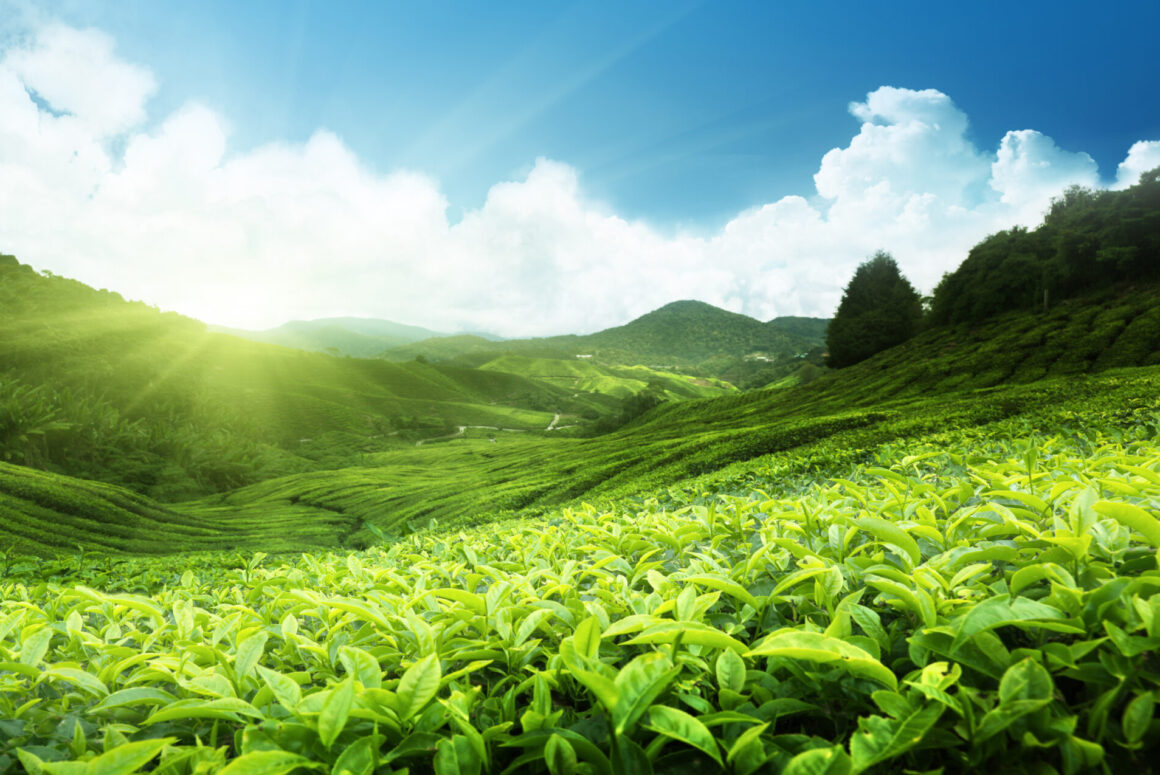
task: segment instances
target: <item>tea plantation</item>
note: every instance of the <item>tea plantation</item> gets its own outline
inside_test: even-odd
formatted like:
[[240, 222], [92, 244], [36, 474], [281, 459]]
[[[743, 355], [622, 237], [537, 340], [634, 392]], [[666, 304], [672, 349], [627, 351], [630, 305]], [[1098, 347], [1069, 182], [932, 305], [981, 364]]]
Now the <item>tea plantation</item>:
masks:
[[10, 556], [0, 589], [0, 771], [42, 773], [475, 773], [748, 773], [967, 772], [1151, 772], [1160, 731], [1154, 711], [1160, 685], [1160, 518], [1160, 378], [1152, 370], [1105, 376], [1096, 390], [1009, 417], [858, 446], [844, 439], [831, 460], [824, 445], [749, 460], [686, 482], [475, 528], [427, 530], [359, 552], [268, 555], [224, 552], [157, 558], [78, 554], [34, 563]]

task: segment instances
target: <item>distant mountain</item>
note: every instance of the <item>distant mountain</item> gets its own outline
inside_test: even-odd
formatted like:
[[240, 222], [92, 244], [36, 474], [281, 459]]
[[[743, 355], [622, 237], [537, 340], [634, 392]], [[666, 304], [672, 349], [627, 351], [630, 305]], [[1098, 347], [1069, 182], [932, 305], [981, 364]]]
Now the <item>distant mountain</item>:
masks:
[[435, 337], [448, 335], [425, 328], [372, 318], [339, 317], [302, 321], [292, 321], [272, 329], [257, 331], [211, 326], [210, 331], [229, 334], [253, 341], [275, 344], [307, 351], [331, 352], [358, 357], [372, 357], [387, 349]]
[[783, 316], [771, 320], [766, 323], [767, 328], [785, 333], [790, 335], [818, 341], [819, 345], [824, 342], [830, 319], [789, 316]]
[[[827, 321], [804, 318], [791, 318], [789, 324], [783, 325], [778, 318], [765, 324], [745, 315], [728, 311], [703, 302], [687, 300], [670, 303], [622, 326], [605, 330], [582, 338], [590, 347], [612, 349], [635, 353], [652, 361], [672, 361], [678, 363], [696, 363], [723, 356], [740, 357], [754, 353], [773, 354], [811, 349], [821, 337], [814, 333], [797, 333], [802, 329], [823, 330]], [[804, 325], [800, 321], [812, 321]]]
[[828, 319], [793, 317], [776, 318], [765, 323], [703, 302], [686, 300], [670, 303], [623, 325], [587, 335], [573, 335], [495, 342], [464, 336], [430, 339], [386, 350], [381, 357], [391, 360], [409, 360], [421, 355], [432, 360], [456, 359], [464, 364], [479, 365], [500, 354], [516, 354], [534, 357], [572, 358], [581, 355], [592, 355], [608, 363], [641, 364], [657, 367], [692, 367], [711, 361], [731, 362], [749, 355], [792, 356], [823, 345]]

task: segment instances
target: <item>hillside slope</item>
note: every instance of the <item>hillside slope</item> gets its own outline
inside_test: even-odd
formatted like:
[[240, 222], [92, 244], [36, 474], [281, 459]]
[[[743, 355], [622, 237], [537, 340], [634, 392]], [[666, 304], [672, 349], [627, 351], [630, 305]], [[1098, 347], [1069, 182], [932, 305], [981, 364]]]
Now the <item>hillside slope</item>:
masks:
[[679, 301], [671, 303], [620, 326], [585, 335], [572, 335], [494, 342], [467, 336], [437, 338], [390, 349], [381, 356], [392, 361], [410, 360], [420, 355], [433, 360], [457, 359], [462, 363], [477, 365], [503, 354], [548, 358], [572, 358], [578, 355], [591, 355], [609, 365], [645, 365], [657, 368], [692, 368], [710, 363], [713, 374], [749, 354], [788, 355], [806, 352], [823, 344], [827, 320], [795, 317], [777, 318], [766, 323], [698, 301]]
[[[485, 522], [516, 511], [540, 510], [583, 499], [664, 498], [668, 488], [726, 469], [743, 472], [759, 464], [791, 475], [872, 460], [874, 449], [950, 429], [980, 427], [1002, 421], [1024, 421], [1030, 432], [1047, 418], [1082, 417], [1098, 404], [1105, 421], [1160, 415], [1160, 366], [1087, 374], [1078, 372], [1160, 362], [1160, 290], [1153, 288], [1062, 305], [1046, 315], [1018, 313], [981, 327], [929, 331], [903, 346], [804, 386], [664, 404], [616, 432], [595, 438], [560, 438], [514, 434], [466, 435], [440, 444], [365, 453], [360, 466], [275, 477], [225, 493], [166, 507], [134, 500], [152, 520], [196, 526], [239, 525], [255, 531], [268, 518], [280, 524], [279, 545], [293, 545], [299, 532], [304, 543], [374, 540], [362, 523], [402, 534], [433, 521], [456, 524]], [[0, 478], [0, 493], [38, 504], [6, 507], [47, 531], [76, 518], [75, 509], [91, 497], [93, 484], [62, 478], [36, 480], [51, 494], [26, 498], [14, 486], [28, 487], [8, 468], [8, 478]], [[198, 542], [157, 528], [157, 551], [176, 551]], [[1061, 345], [1082, 338], [1081, 331], [1094, 337], [1088, 350]], [[106, 485], [95, 485], [97, 498], [108, 498]]]
[[275, 328], [263, 330], [249, 330], [210, 326], [208, 330], [228, 334], [253, 341], [275, 344], [296, 349], [319, 352], [329, 352], [363, 358], [373, 357], [385, 350], [434, 337], [442, 337], [448, 335], [428, 329], [379, 319], [342, 317], [288, 322]]
[[308, 547], [331, 547], [339, 545], [358, 525], [351, 516], [288, 503], [271, 508], [252, 518], [232, 510], [204, 510], [196, 514], [167, 507], [129, 490], [104, 483], [83, 480], [0, 462], [0, 543], [17, 555], [49, 556], [78, 550], [135, 554], [168, 553], [186, 551], [299, 551]]
[[653, 390], [666, 399], [706, 398], [734, 392], [736, 388], [725, 382], [698, 378], [656, 370], [643, 366], [610, 366], [582, 358], [561, 359], [547, 358], [535, 358], [519, 355], [504, 355], [479, 365], [480, 370], [509, 373], [556, 385], [562, 389], [601, 394], [623, 399], [646, 390]]
[[[333, 478], [318, 473], [272, 480], [210, 500], [243, 508], [249, 503], [289, 501], [324, 505], [400, 531], [431, 518], [474, 521], [511, 509], [548, 507], [580, 498], [663, 490], [677, 482], [765, 455], [798, 450], [812, 467], [860, 457], [871, 446], [956, 427], [973, 427], [1016, 416], [1032, 417], [1064, 410], [1085, 411], [1093, 399], [1101, 397], [1109, 412], [1160, 411], [1157, 367], [1126, 371], [1118, 367], [1160, 363], [1160, 288], [1148, 288], [1125, 295], [1074, 301], [1047, 314], [1015, 313], [984, 328], [932, 330], [897, 348], [803, 386], [728, 395], [711, 399], [663, 404], [619, 431], [591, 439], [525, 440], [498, 445], [469, 439], [454, 441], [439, 449], [403, 450], [369, 457], [374, 465], [341, 471]], [[1070, 340], [1097, 321], [1114, 321], [1119, 335], [1105, 340], [1100, 352], [1087, 351], [1091, 360], [1077, 359], [1071, 349], [1051, 345]], [[1046, 364], [1044, 373], [1030, 371], [1038, 357]], [[1109, 377], [1097, 372], [1117, 367]], [[978, 368], [983, 359], [991, 369]]]
[[532, 429], [545, 429], [556, 411], [604, 411], [603, 403], [515, 375], [412, 362], [404, 364], [339, 358], [247, 341], [207, 331], [204, 324], [62, 278], [42, 275], [12, 260], [0, 264], [0, 459], [121, 484], [165, 498], [186, 497], [315, 466], [321, 457], [335, 458], [334, 434], [351, 435], [343, 444], [347, 456], [444, 432], [459, 425], [495, 425]]

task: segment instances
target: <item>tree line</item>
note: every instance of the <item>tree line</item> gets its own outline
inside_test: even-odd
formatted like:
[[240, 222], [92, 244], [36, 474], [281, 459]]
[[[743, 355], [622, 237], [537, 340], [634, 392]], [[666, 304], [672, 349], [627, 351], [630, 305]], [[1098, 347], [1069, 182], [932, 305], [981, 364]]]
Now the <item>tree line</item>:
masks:
[[925, 327], [976, 323], [1005, 312], [1050, 308], [1053, 303], [1107, 288], [1160, 281], [1160, 168], [1143, 174], [1136, 185], [1122, 191], [1095, 191], [1074, 185], [1054, 200], [1041, 226], [1031, 230], [1019, 226], [993, 234], [976, 244], [956, 271], [945, 274], [929, 298], [923, 299], [901, 272], [893, 257], [881, 250], [859, 266], [846, 288], [827, 333], [830, 367], [846, 367], [903, 342]]

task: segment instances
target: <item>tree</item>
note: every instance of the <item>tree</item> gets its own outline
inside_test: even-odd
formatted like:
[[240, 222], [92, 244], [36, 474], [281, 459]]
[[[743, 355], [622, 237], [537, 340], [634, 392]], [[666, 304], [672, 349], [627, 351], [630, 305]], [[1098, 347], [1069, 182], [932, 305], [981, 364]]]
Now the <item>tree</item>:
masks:
[[916, 331], [922, 319], [921, 298], [909, 281], [902, 275], [894, 259], [886, 252], [880, 251], [859, 266], [846, 288], [839, 306], [826, 332], [830, 366], [840, 368], [854, 364], [909, 339]]

